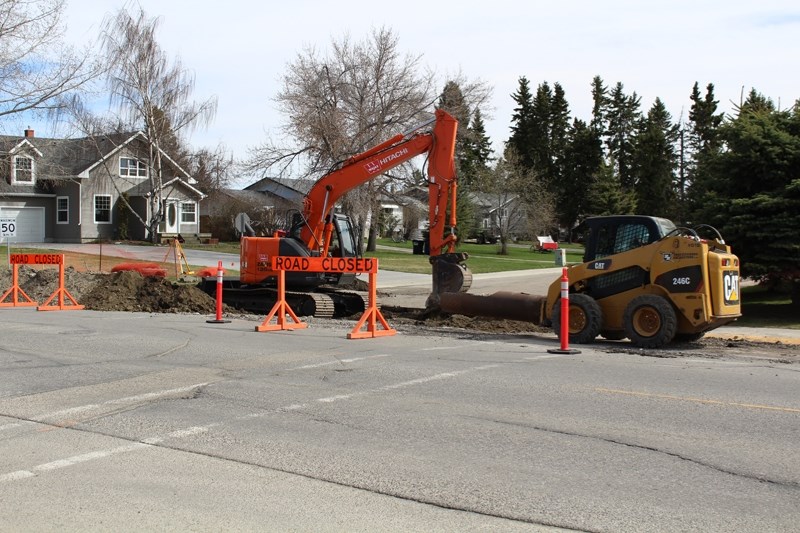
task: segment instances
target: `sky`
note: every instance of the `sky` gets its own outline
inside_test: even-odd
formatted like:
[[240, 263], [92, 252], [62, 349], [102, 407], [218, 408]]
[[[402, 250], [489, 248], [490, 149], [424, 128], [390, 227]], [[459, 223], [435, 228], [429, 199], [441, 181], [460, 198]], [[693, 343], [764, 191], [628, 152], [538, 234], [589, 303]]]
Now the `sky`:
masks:
[[[800, 97], [800, 3], [787, 1], [687, 0], [561, 0], [557, 2], [533, 0], [454, 1], [408, 0], [402, 2], [302, 0], [287, 1], [261, 0], [138, 0], [147, 15], [160, 17], [159, 45], [195, 74], [194, 99], [219, 98], [215, 123], [191, 135], [189, 143], [196, 148], [223, 144], [238, 158], [246, 158], [248, 149], [279, 133], [282, 120], [274, 101], [287, 65], [309, 46], [325, 52], [332, 40], [348, 35], [355, 41], [365, 40], [374, 28], [387, 27], [398, 35], [400, 53], [422, 56], [422, 63], [436, 72], [443, 86], [448, 77], [460, 72], [469, 80], [481, 80], [492, 88], [491, 108], [485, 116], [487, 132], [497, 150], [508, 137], [514, 105], [511, 95], [518, 89], [520, 76], [528, 77], [533, 92], [544, 81], [562, 84], [574, 118], [589, 120], [592, 106], [590, 83], [597, 74], [610, 86], [622, 81], [627, 93], [637, 92], [645, 112], [659, 96], [675, 120], [688, 117], [692, 85], [713, 83], [721, 111], [730, 111], [752, 87], [786, 109]], [[95, 40], [104, 19], [127, 4], [122, 0], [67, 0], [67, 40], [77, 45]], [[48, 126], [42, 122], [35, 130], [47, 134]]]

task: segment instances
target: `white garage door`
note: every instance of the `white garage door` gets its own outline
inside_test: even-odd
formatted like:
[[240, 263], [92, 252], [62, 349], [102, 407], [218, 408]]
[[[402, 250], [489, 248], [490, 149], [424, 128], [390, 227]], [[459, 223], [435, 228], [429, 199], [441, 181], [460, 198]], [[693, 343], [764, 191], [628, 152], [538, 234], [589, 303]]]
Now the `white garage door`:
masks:
[[45, 211], [43, 207], [26, 207], [20, 208], [0, 207], [0, 218], [16, 218], [16, 237], [11, 237], [9, 242], [16, 243], [37, 243], [44, 242], [45, 234], [44, 228], [45, 222]]

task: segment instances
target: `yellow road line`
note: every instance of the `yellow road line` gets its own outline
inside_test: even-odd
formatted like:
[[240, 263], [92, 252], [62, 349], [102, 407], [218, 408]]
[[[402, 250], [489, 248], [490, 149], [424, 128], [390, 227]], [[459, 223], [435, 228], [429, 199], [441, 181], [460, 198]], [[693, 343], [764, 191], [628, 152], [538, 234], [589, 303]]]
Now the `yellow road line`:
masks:
[[725, 401], [669, 395], [648, 393], [646, 392], [620, 390], [603, 388], [595, 388], [596, 392], [634, 396], [693, 402], [697, 403], [738, 407], [750, 409], [757, 409], [793, 413], [800, 413], [800, 409], [796, 408], [774, 406]]

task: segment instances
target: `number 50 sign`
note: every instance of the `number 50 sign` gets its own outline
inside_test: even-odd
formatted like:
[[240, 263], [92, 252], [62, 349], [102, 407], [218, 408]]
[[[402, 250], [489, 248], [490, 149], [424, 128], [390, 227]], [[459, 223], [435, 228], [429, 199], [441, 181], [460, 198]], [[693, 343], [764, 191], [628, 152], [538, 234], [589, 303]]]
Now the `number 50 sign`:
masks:
[[16, 219], [12, 218], [0, 218], [0, 237], [16, 237]]

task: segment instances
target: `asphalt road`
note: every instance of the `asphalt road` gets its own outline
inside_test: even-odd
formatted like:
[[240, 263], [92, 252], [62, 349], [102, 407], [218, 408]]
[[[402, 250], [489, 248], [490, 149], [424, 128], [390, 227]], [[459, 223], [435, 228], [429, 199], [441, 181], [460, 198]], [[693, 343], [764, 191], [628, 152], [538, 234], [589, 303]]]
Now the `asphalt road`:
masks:
[[554, 529], [585, 531], [796, 531], [800, 518], [800, 408], [798, 363], [731, 353], [675, 352], [666, 357], [648, 357], [599, 344], [574, 355], [552, 354], [553, 342], [532, 336], [495, 336], [404, 328], [395, 336], [363, 340], [345, 339], [354, 321], [310, 321], [307, 330], [255, 333], [253, 321], [237, 319], [227, 324], [208, 324], [203, 316], [81, 311], [39, 312], [27, 308], [0, 310], [0, 531], [112, 530], [117, 531], [540, 531]]

